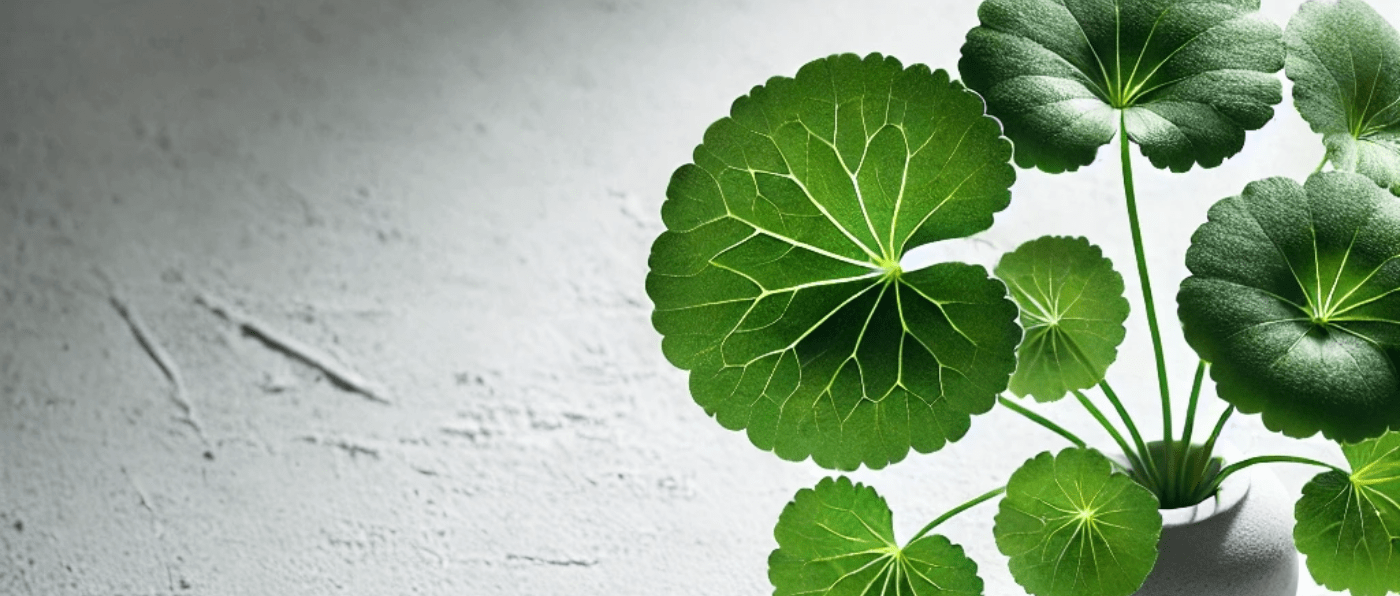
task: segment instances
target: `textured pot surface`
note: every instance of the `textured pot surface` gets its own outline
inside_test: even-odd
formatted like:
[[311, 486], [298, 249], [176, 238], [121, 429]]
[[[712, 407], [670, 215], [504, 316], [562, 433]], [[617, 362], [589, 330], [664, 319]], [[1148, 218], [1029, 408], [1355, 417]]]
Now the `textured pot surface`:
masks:
[[1192, 507], [1161, 511], [1164, 523], [1158, 562], [1136, 596], [1296, 596], [1298, 588], [1298, 556], [1292, 538], [1292, 502], [1276, 478], [1267, 471], [1250, 468], [1228, 477], [1217, 496]]

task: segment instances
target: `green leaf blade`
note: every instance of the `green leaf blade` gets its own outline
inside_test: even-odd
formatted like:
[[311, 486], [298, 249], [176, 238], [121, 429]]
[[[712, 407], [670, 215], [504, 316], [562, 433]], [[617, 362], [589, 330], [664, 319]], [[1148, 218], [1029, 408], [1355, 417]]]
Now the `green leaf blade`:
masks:
[[982, 268], [948, 263], [906, 273], [897, 266], [907, 247], [981, 232], [1008, 203], [1015, 172], [1010, 163], [1011, 147], [979, 98], [943, 73], [873, 54], [833, 56], [804, 65], [795, 78], [776, 77], [735, 102], [730, 116], [710, 126], [691, 163], [675, 171], [662, 212], [667, 229], [653, 244], [646, 288], [656, 307], [651, 321], [663, 337], [663, 352], [674, 365], [689, 371], [692, 397], [725, 428], [745, 431], [755, 445], [792, 461], [809, 458], [829, 468], [881, 467], [903, 459], [910, 449], [928, 453], [966, 434], [971, 416], [988, 411], [1010, 376], [1020, 332], [1005, 288]]
[[1028, 461], [1013, 474], [995, 520], [994, 532], [999, 550], [1010, 559], [1010, 571], [1019, 584], [1035, 596], [1127, 596], [1138, 589], [1155, 565], [1162, 524], [1156, 496], [1124, 475], [1113, 472], [1111, 462], [1097, 451], [1086, 449], [1067, 449], [1054, 456], [1047, 451]]
[[1288, 50], [1286, 74], [1294, 83], [1294, 99], [1296, 107], [1315, 132], [1323, 134], [1328, 157], [1337, 170], [1358, 172], [1394, 192], [1400, 190], [1400, 61], [1400, 34], [1367, 4], [1360, 0], [1342, 0], [1323, 2], [1314, 0], [1303, 4], [1287, 26], [1285, 37]]
[[1045, 237], [1027, 243], [1002, 258], [994, 273], [1006, 283], [1021, 312], [1021, 324], [1026, 334], [1017, 352], [1018, 365], [1010, 383], [1010, 390], [1018, 396], [1032, 395], [1039, 402], [1059, 400], [1072, 390], [1090, 388], [1100, 382], [1117, 356], [1117, 348], [1125, 337], [1124, 323], [1129, 313], [1122, 277], [1098, 248], [1083, 238]]
[[1196, 231], [1186, 262], [1193, 275], [1184, 281], [1177, 299], [1187, 341], [1209, 363], [1221, 397], [1245, 413], [1261, 413], [1266, 427], [1296, 438], [1321, 433], [1334, 440], [1356, 441], [1374, 437], [1400, 425], [1400, 289], [1400, 204], [1364, 177], [1351, 173], [1331, 172], [1313, 175], [1304, 186], [1282, 177], [1251, 183], [1240, 196], [1224, 199], [1211, 208], [1208, 221]]
[[958, 68], [970, 87], [986, 96], [990, 112], [1002, 120], [1016, 147], [1016, 164], [1055, 173], [1075, 170], [1094, 161], [1098, 148], [1112, 140], [1117, 128], [1117, 110], [1126, 110], [1127, 133], [1156, 167], [1182, 172], [1196, 165], [1213, 168], [1242, 149], [1246, 131], [1260, 129], [1273, 115], [1273, 106], [1282, 101], [1280, 82], [1272, 75], [1285, 65], [1280, 29], [1258, 14], [1258, 0], [1146, 0], [1124, 3], [1102, 0], [986, 0], [979, 9], [980, 26], [969, 32]]
[[784, 510], [774, 531], [779, 547], [769, 556], [769, 575], [777, 596], [825, 595], [830, 596], [981, 596], [983, 587], [975, 563], [966, 557], [961, 547], [938, 535], [927, 535], [900, 549], [894, 539], [892, 515], [884, 499], [872, 488], [841, 477], [822, 479], [815, 488], [800, 490]]
[[1354, 472], [1349, 476], [1335, 471], [1319, 474], [1304, 486], [1302, 496], [1295, 507], [1295, 542], [1300, 552], [1306, 556], [1307, 566], [1314, 579], [1331, 590], [1349, 590], [1352, 596], [1383, 596], [1391, 592], [1400, 592], [1400, 433], [1390, 432], [1378, 438], [1341, 446]]

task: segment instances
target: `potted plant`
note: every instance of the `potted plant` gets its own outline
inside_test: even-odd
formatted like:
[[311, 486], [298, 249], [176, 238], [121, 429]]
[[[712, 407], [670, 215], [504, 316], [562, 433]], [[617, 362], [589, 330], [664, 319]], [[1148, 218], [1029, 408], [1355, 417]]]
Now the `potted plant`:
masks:
[[[980, 503], [1000, 498], [993, 533], [1016, 581], [1036, 596], [1125, 596], [1138, 591], [1162, 559], [1163, 511], [1227, 510], [1238, 500], [1232, 487], [1255, 464], [1289, 462], [1328, 468], [1308, 483], [1294, 508], [1296, 545], [1317, 582], [1361, 596], [1400, 592], [1400, 200], [1390, 190], [1400, 190], [1400, 36], [1361, 0], [1309, 0], [1283, 30], [1257, 15], [1258, 0], [985, 0], [963, 47], [959, 83], [946, 72], [876, 54], [829, 56], [755, 88], [706, 131], [692, 161], [674, 173], [661, 212], [667, 229], [653, 244], [647, 286], [666, 358], [688, 372], [692, 398], [726, 428], [745, 431], [752, 444], [790, 461], [810, 458], [827, 469], [884, 468], [914, 452], [931, 453], [967, 434], [971, 418], [1001, 405], [1066, 438], [1072, 447], [1031, 457], [1004, 484], [951, 509], [901, 545], [894, 540], [890, 511], [875, 489], [835, 476], [799, 492], [778, 518], [769, 575], [777, 594], [982, 594], [976, 563], [933, 528]], [[1040, 237], [1003, 256], [993, 272], [960, 262], [904, 270], [901, 259], [913, 247], [985, 231], [1010, 203], [1016, 165], [1054, 173], [1075, 171], [1115, 141], [1122, 166], [1125, 200], [1164, 412], [1160, 440], [1149, 442], [1105, 377], [1124, 335], [1129, 306], [1121, 275], [1086, 238]], [[1178, 172], [1217, 166], [1243, 149], [1246, 133], [1264, 126], [1282, 99], [1280, 69], [1294, 82], [1294, 105], [1324, 140], [1328, 156], [1311, 175], [1260, 180], [1216, 204], [1194, 234], [1177, 303], [1185, 339], [1200, 356], [1180, 434], [1172, 426], [1173, 403], [1137, 214], [1131, 144], [1156, 167]], [[1350, 470], [1287, 454], [1220, 458], [1216, 440], [1234, 413], [1259, 414], [1268, 428], [1294, 438], [1321, 434], [1339, 443]], [[1109, 432], [1120, 461], [1107, 456], [1006, 392], [1042, 403], [1072, 396]], [[1229, 408], [1198, 444], [1195, 413], [1207, 373]]]

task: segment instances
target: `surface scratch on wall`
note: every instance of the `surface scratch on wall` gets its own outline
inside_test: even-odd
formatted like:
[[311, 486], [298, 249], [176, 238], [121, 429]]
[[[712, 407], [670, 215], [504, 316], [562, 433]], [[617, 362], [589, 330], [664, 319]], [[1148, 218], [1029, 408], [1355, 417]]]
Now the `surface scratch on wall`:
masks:
[[182, 420], [194, 429], [206, 449], [203, 456], [207, 459], [214, 459], [213, 448], [195, 407], [188, 397], [185, 381], [179, 367], [152, 332], [137, 310], [131, 307], [110, 277], [101, 270], [96, 268], [97, 275], [107, 287], [109, 303], [124, 321], [138, 344], [171, 384], [173, 392], [172, 398], [182, 410]]
[[196, 296], [195, 302], [238, 327], [242, 332], [257, 339], [270, 348], [319, 370], [339, 388], [358, 394], [374, 402], [389, 405], [393, 403], [387, 395], [387, 391], [323, 352], [231, 307], [222, 301], [205, 294]]

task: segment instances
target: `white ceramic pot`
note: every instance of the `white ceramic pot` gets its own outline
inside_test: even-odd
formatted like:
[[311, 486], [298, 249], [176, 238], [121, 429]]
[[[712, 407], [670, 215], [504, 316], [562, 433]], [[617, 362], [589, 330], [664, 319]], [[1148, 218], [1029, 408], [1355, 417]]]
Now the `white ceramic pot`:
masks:
[[[1296, 596], [1299, 576], [1298, 554], [1292, 538], [1293, 503], [1273, 473], [1255, 466], [1240, 471], [1227, 478], [1217, 495], [1192, 507], [1161, 510], [1164, 523], [1157, 564], [1135, 596]], [[1227, 462], [1239, 460], [1228, 449], [1221, 453]]]

